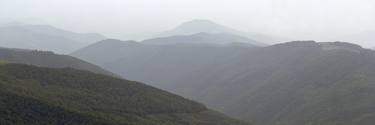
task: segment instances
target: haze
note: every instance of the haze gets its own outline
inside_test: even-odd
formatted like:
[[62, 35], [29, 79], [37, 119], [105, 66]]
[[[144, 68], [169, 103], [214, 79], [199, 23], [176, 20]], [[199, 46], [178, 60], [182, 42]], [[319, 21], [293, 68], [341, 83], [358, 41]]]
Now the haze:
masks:
[[[346, 35], [375, 31], [375, 1], [371, 0], [104, 0], [0, 0], [0, 20], [4, 22], [13, 20], [30, 22], [35, 23], [44, 23], [70, 30], [80, 32], [94, 32], [103, 34], [108, 37], [126, 39], [140, 39], [143, 34], [150, 34], [164, 31], [172, 28], [184, 22], [194, 19], [207, 19], [237, 29], [248, 32], [255, 32], [302, 40], [311, 39], [321, 41], [331, 41]], [[374, 42], [356, 42], [365, 46], [375, 46]]]

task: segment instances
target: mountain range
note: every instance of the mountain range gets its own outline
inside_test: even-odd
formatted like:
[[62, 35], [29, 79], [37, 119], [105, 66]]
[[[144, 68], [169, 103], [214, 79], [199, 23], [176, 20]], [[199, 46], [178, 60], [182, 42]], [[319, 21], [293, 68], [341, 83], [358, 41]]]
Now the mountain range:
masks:
[[99, 34], [87, 33], [77, 33], [65, 30], [59, 29], [55, 27], [47, 25], [35, 25], [19, 23], [13, 23], [0, 27], [0, 46], [12, 48], [34, 49], [48, 51], [53, 51], [57, 53], [64, 54], [70, 53], [80, 48], [88, 45], [95, 42], [105, 39], [105, 37]]
[[202, 125], [248, 125], [247, 123], [231, 118], [212, 110], [201, 104], [167, 92], [141, 83], [120, 78], [112, 73], [97, 66], [71, 56], [54, 54], [54, 52], [19, 49], [0, 48], [0, 123], [6, 125], [94, 125], [126, 125], [130, 124], [145, 125]]
[[74, 57], [66, 55], [59, 55], [49, 51], [39, 51], [33, 50], [19, 49], [1, 48], [0, 46], [0, 61], [8, 63], [14, 63], [32, 65], [44, 67], [55, 68], [72, 68], [89, 71], [96, 73], [101, 74], [112, 76], [116, 76], [114, 74], [100, 67]]
[[254, 33], [241, 31], [222, 25], [209, 20], [205, 20], [197, 19], [191, 21], [185, 22], [178, 26], [173, 29], [159, 33], [153, 37], [163, 37], [181, 35], [190, 35], [199, 33], [203, 32], [207, 33], [216, 34], [224, 33], [237, 35], [249, 38], [258, 42], [265, 44], [272, 44], [284, 42], [288, 41], [291, 39], [274, 36], [261, 34], [262, 33]]
[[[231, 116], [260, 125], [299, 125], [303, 124], [324, 125], [351, 125], [355, 124], [370, 125], [374, 122], [375, 113], [372, 109], [375, 102], [374, 84], [375, 66], [375, 52], [350, 43], [336, 42], [328, 42], [320, 43], [313, 41], [303, 41], [291, 42], [264, 47], [230, 46], [213, 47], [199, 46], [192, 48], [167, 45], [163, 45], [163, 49], [156, 49], [159, 47], [147, 45], [148, 51], [141, 49], [144, 45], [139, 43], [110, 40], [112, 41], [103, 41], [82, 49], [72, 55], [99, 65], [106, 69], [133, 80], [141, 81], [149, 84], [192, 99], [203, 103], [214, 109], [221, 111]], [[117, 55], [116, 59], [104, 59], [113, 55]]]
[[19, 64], [1, 63], [0, 68], [0, 123], [6, 125], [131, 125], [193, 125], [246, 125], [246, 123], [229, 118], [219, 113], [209, 110], [203, 105], [155, 88], [136, 82], [69, 68], [59, 69], [45, 68]]
[[[151, 42], [163, 41], [162, 38], [155, 40], [145, 40], [149, 42], [146, 42], [123, 41], [111, 39], [102, 41], [81, 49], [71, 55], [98, 65], [130, 80], [141, 80], [141, 81], [160, 88], [165, 88], [160, 84], [167, 84], [172, 82], [165, 79], [173, 80], [174, 79], [178, 80], [183, 74], [181, 73], [187, 73], [194, 72], [209, 65], [224, 61], [228, 57], [232, 57], [244, 52], [245, 52], [258, 48], [254, 45], [245, 43], [241, 44], [224, 44], [219, 46], [217, 45], [198, 44], [181, 41], [175, 42], [172, 44], [152, 44]], [[161, 71], [166, 73], [157, 73]], [[166, 38], [168, 43], [169, 38]]]
[[237, 35], [225, 33], [221, 33], [213, 34], [214, 33], [200, 32], [202, 33], [198, 33], [190, 35], [175, 35], [177, 36], [164, 37], [149, 39], [142, 41], [142, 43], [151, 44], [157, 44], [161, 45], [170, 44], [187, 44], [216, 45], [235, 44], [247, 44], [257, 46], [266, 46], [266, 44], [250, 39], [249, 38]]
[[[375, 101], [375, 52], [355, 44], [340, 42], [297, 41], [277, 44], [287, 39], [262, 34], [242, 32], [207, 20], [194, 20], [182, 24], [171, 30], [156, 35], [152, 38], [141, 41], [107, 39], [99, 34], [82, 34], [56, 28], [48, 25], [12, 24], [0, 27], [0, 45], [8, 48], [0, 48], [0, 124], [39, 125], [57, 124], [102, 125], [110, 124], [115, 125], [129, 124], [146, 125], [243, 125], [248, 124], [234, 119], [239, 119], [260, 125], [372, 125], [375, 117], [374, 105]], [[343, 37], [342, 40], [371, 42], [371, 31], [351, 36]], [[224, 115], [210, 109], [226, 113]]]

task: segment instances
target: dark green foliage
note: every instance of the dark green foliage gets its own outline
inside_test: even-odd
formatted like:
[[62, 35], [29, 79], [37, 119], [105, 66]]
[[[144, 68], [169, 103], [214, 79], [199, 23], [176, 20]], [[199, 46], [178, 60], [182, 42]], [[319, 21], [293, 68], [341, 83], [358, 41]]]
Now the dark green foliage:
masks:
[[54, 124], [59, 125], [103, 125], [106, 123], [103, 121], [99, 121], [92, 117], [86, 116], [66, 110], [62, 108], [49, 105], [35, 99], [31, 98], [24, 97], [13, 94], [9, 94], [1, 92], [0, 95], [0, 109], [1, 113], [0, 122], [1, 125], [50, 125]]
[[0, 48], [0, 60], [3, 61], [14, 63], [27, 64], [38, 66], [54, 68], [64, 68], [68, 67], [77, 69], [90, 71], [93, 72], [108, 75], [112, 75], [113, 77], [113, 73], [107, 71], [95, 65], [89, 63], [70, 56], [64, 55], [58, 55], [48, 51], [25, 50], [21, 49], [16, 49]]
[[92, 124], [96, 125], [105, 124], [115, 125], [120, 124], [129, 125], [127, 124], [148, 125], [152, 124], [169, 125], [230, 125], [245, 124], [213, 112], [209, 110], [204, 106], [200, 104], [169, 93], [137, 82], [125, 80], [78, 70], [66, 68], [62, 69], [41, 68], [18, 64], [1, 64], [0, 69], [0, 123], [26, 125], [30, 124], [53, 125], [86, 125]]

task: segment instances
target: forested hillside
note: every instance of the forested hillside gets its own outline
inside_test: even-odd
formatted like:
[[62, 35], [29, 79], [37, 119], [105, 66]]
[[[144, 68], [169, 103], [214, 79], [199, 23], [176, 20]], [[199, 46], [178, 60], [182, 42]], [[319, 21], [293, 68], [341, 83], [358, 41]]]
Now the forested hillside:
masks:
[[78, 70], [68, 68], [60, 69], [40, 68], [32, 66], [17, 64], [0, 64], [0, 111], [0, 123], [6, 125], [106, 125], [130, 125], [128, 124], [144, 125], [245, 125], [245, 123], [231, 119], [219, 113], [209, 110], [203, 105], [146, 85], [137, 82], [125, 80]]
[[97, 66], [81, 60], [77, 58], [66, 55], [62, 55], [54, 54], [53, 52], [32, 50], [18, 49], [0, 48], [0, 61], [14, 63], [28, 64], [38, 66], [54, 68], [67, 68], [67, 67], [79, 69], [107, 75], [111, 75], [113, 76], [114, 74]]

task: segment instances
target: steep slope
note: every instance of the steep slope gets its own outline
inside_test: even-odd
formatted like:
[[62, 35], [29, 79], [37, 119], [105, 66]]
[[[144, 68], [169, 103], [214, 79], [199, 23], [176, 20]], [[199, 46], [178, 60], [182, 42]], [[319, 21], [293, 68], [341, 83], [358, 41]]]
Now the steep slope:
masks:
[[20, 25], [12, 25], [8, 26], [0, 27], [0, 46], [11, 48], [37, 49], [38, 50], [46, 50], [64, 54], [72, 52], [91, 43], [104, 39], [104, 37], [100, 35], [94, 34], [85, 34], [75, 33], [68, 31], [62, 30], [51, 26], [45, 25], [32, 25], [22, 24]]
[[206, 48], [202, 49], [194, 49], [186, 47], [166, 47], [160, 50], [148, 53], [143, 53], [109, 63], [104, 63], [103, 66], [111, 71], [118, 73], [124, 76], [128, 76], [134, 80], [144, 81], [150, 84], [201, 102], [215, 109], [226, 113], [232, 116], [261, 125], [296, 125], [307, 124], [318, 125], [351, 125], [355, 124], [370, 125], [374, 123], [375, 113], [374, 108], [375, 84], [375, 52], [350, 43], [335, 42], [319, 43], [312, 41], [301, 41], [281, 44], [260, 48], [219, 48], [215, 51]]
[[73, 68], [90, 71], [96, 73], [104, 74], [113, 76], [114, 74], [97, 66], [73, 57], [65, 55], [59, 55], [52, 53], [54, 52], [42, 51], [28, 50], [22, 49], [18, 49], [0, 48], [0, 61], [14, 63], [28, 64], [33, 65], [45, 67], [56, 68], [64, 68], [68, 67]]
[[[138, 43], [130, 41], [106, 40], [92, 45], [82, 49], [72, 54], [74, 56], [98, 65], [128, 79], [141, 81], [159, 88], [166, 89], [169, 84], [175, 84], [180, 77], [183, 77], [187, 74], [193, 73], [202, 68], [221, 62], [229, 57], [235, 56], [241, 53], [247, 52], [257, 48], [253, 46], [245, 44], [246, 45], [229, 44], [217, 46], [197, 44], [181, 43], [177, 41], [176, 44], [163, 44], [161, 45]], [[163, 74], [158, 72], [163, 71]]]
[[233, 34], [243, 36], [256, 41], [267, 44], [272, 44], [279, 43], [284, 41], [288, 41], [288, 39], [284, 38], [266, 35], [258, 33], [250, 33], [244, 32], [227, 27], [209, 20], [194, 20], [186, 22], [185, 22], [175, 28], [168, 31], [163, 32], [156, 36], [157, 37], [163, 37], [179, 35], [190, 35], [203, 32], [208, 33], [214, 34], [225, 33]]
[[114, 39], [108, 39], [106, 40], [100, 41], [96, 43], [92, 44], [73, 53], [71, 55], [98, 65], [101, 65], [112, 62], [127, 56], [131, 56], [131, 55], [136, 53], [145, 51], [149, 51], [153, 52], [155, 47], [152, 45], [146, 45], [139, 43], [135, 41], [122, 41]]
[[236, 43], [249, 44], [249, 46], [266, 46], [265, 44], [249, 39], [248, 38], [236, 35], [224, 33], [213, 34], [202, 32], [203, 33], [199, 33], [190, 35], [182, 35], [166, 37], [150, 39], [142, 41], [142, 43], [153, 44], [165, 45], [166, 44], [199, 44], [216, 45], [220, 45]]
[[242, 119], [252, 121], [256, 124], [265, 125], [299, 125], [303, 124], [330, 125], [334, 124], [343, 125], [351, 125], [355, 124], [370, 125], [374, 123], [375, 113], [373, 105], [375, 104], [374, 96], [375, 84], [374, 85], [375, 65], [375, 52], [373, 51], [364, 49], [356, 45], [345, 43], [326, 43], [304, 42], [292, 42], [264, 48], [254, 52], [244, 54], [232, 59], [226, 63], [209, 67], [200, 71], [196, 72], [185, 78], [178, 80], [182, 81], [169, 89], [180, 94], [202, 102], [216, 109], [224, 112], [232, 116]]
[[78, 70], [70, 69], [58, 69], [42, 68], [18, 64], [2, 64], [0, 67], [0, 124], [25, 125], [59, 125], [63, 124], [86, 125], [126, 125], [130, 124], [145, 125], [204, 125], [244, 125], [246, 124], [229, 118], [209, 110], [204, 106], [200, 104], [146, 85], [132, 81], [125, 80]]

